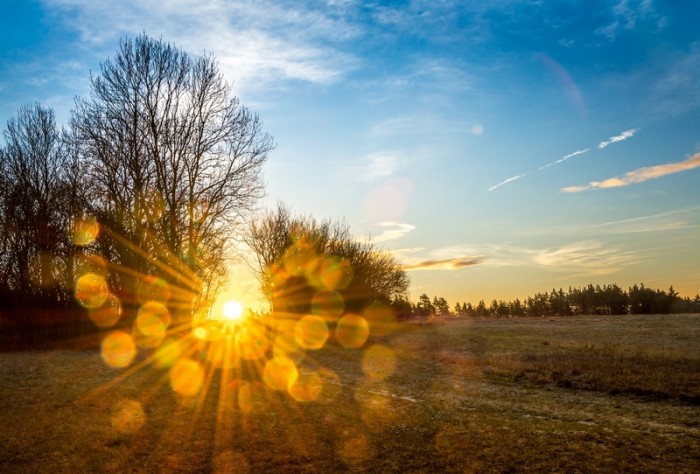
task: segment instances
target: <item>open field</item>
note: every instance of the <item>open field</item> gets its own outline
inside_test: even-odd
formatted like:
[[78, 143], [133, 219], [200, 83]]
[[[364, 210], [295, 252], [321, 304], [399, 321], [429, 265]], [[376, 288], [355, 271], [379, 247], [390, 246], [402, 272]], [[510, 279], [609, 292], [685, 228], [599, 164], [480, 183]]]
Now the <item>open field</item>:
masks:
[[393, 472], [700, 472], [700, 315], [662, 315], [503, 320], [466, 320], [424, 325], [400, 324], [384, 335], [375, 335], [363, 349], [343, 349], [334, 344], [308, 354], [299, 366], [300, 376], [314, 378], [312, 402], [298, 402], [284, 392], [268, 390], [251, 369], [207, 369], [202, 391], [186, 399], [171, 390], [167, 370], [147, 364], [137, 370], [116, 370], [105, 365], [96, 350], [0, 353], [0, 472], [327, 472], [348, 471]]

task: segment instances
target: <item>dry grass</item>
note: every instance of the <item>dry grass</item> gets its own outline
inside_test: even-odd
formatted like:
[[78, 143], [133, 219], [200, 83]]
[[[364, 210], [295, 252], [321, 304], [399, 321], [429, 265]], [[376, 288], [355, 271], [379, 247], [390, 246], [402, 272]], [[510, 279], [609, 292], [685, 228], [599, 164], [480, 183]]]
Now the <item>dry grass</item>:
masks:
[[[95, 351], [24, 352], [0, 354], [0, 472], [487, 472], [700, 472], [700, 315], [640, 317], [602, 317], [526, 320], [458, 321], [437, 325], [400, 325], [387, 335], [375, 337], [371, 344], [385, 346], [393, 356], [380, 358], [367, 370], [366, 350], [346, 350], [333, 345], [310, 355], [301, 366], [302, 373], [318, 369], [324, 383], [319, 400], [300, 404], [285, 394], [264, 389], [250, 369], [234, 375], [222, 369], [210, 371], [206, 389], [193, 399], [181, 399], [170, 389], [166, 370], [148, 366], [130, 373], [107, 368]], [[249, 381], [253, 396], [244, 407], [239, 400], [241, 378]]]

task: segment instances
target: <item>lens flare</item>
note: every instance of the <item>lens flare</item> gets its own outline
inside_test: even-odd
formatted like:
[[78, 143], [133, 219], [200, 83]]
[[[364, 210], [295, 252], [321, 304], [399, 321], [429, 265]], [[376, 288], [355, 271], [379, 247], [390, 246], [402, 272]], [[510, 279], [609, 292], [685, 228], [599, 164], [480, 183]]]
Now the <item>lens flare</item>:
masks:
[[103, 277], [94, 273], [86, 273], [77, 280], [75, 290], [75, 297], [82, 306], [89, 309], [92, 308], [96, 308], [102, 305], [108, 297], [109, 293], [108, 285]]
[[171, 291], [167, 282], [160, 278], [152, 276], [139, 279], [137, 286], [137, 300], [142, 304], [152, 301], [155, 301], [161, 303], [166, 303], [171, 295]]
[[340, 345], [346, 348], [358, 348], [365, 344], [369, 336], [369, 326], [366, 320], [360, 316], [352, 314], [345, 315], [338, 321], [335, 333], [335, 336]]
[[268, 386], [274, 390], [287, 391], [296, 381], [298, 377], [298, 373], [296, 365], [292, 360], [285, 357], [275, 357], [275, 358], [268, 360], [265, 366], [263, 374], [263, 379]]
[[248, 360], [257, 360], [263, 358], [269, 346], [269, 342], [263, 327], [257, 326], [248, 326], [236, 333], [236, 341], [242, 358]]
[[393, 373], [395, 369], [397, 360], [393, 351], [388, 347], [381, 345], [374, 345], [365, 351], [362, 363], [362, 368], [366, 375], [373, 379], [383, 380]]
[[137, 327], [141, 334], [149, 336], [164, 334], [171, 322], [171, 318], [168, 309], [162, 304], [154, 301], [150, 301], [142, 305], [138, 312], [136, 323]]
[[95, 308], [90, 308], [89, 312], [89, 316], [95, 325], [102, 328], [105, 328], [114, 326], [121, 316], [122, 312], [122, 305], [119, 299], [113, 294], [109, 294], [102, 306]]
[[292, 331], [285, 333], [280, 333], [275, 339], [273, 350], [273, 355], [287, 357], [292, 360], [298, 365], [305, 357], [305, 351], [297, 342]]
[[112, 367], [121, 368], [129, 366], [133, 360], [136, 354], [136, 345], [132, 336], [122, 331], [114, 331], [105, 337], [101, 345], [101, 356], [106, 363]]
[[323, 389], [323, 380], [316, 371], [308, 373], [300, 373], [297, 379], [289, 388], [289, 393], [297, 402], [307, 402], [317, 400]]
[[332, 290], [344, 289], [349, 285], [354, 275], [352, 266], [348, 260], [337, 257], [328, 257], [322, 262], [320, 270], [320, 280], [327, 289]]
[[311, 302], [311, 309], [313, 314], [333, 318], [338, 317], [343, 311], [345, 307], [343, 297], [339, 292], [330, 290], [325, 290], [315, 293]]
[[118, 432], [126, 434], [132, 434], [139, 430], [145, 423], [145, 415], [141, 404], [134, 400], [125, 399], [118, 402], [114, 407], [112, 412], [111, 421], [112, 425]]
[[71, 238], [74, 244], [78, 246], [86, 246], [95, 241], [99, 234], [99, 230], [100, 230], [98, 222], [93, 218], [84, 218], [76, 221], [73, 227]]
[[188, 397], [195, 396], [200, 390], [204, 381], [204, 371], [199, 363], [190, 359], [181, 359], [172, 367], [169, 373], [170, 383], [173, 390], [179, 394]]
[[320, 316], [306, 315], [295, 325], [294, 335], [296, 342], [302, 347], [309, 349], [319, 349], [323, 347], [329, 336], [329, 330], [325, 321]]
[[155, 362], [156, 366], [161, 368], [170, 367], [179, 359], [184, 352], [183, 343], [179, 340], [167, 339], [162, 342], [155, 354]]

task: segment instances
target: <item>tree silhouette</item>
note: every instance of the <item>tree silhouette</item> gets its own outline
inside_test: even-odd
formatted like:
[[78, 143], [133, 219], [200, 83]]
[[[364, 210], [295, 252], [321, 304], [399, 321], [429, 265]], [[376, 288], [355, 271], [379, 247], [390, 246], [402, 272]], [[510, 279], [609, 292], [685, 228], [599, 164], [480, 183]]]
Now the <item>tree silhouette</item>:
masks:
[[409, 281], [405, 272], [388, 252], [380, 251], [370, 242], [360, 242], [352, 237], [346, 224], [329, 220], [319, 221], [311, 217], [293, 217], [285, 205], [279, 204], [275, 210], [269, 212], [260, 219], [253, 220], [245, 237], [246, 242], [253, 252], [253, 267], [257, 274], [263, 293], [270, 302], [274, 313], [301, 314], [318, 311], [332, 312], [343, 311], [359, 312], [374, 304], [389, 306], [394, 302], [404, 300]]
[[0, 152], [0, 278], [6, 291], [13, 291], [16, 298], [22, 295], [26, 298], [46, 297], [50, 293], [59, 299], [66, 300], [68, 295], [61, 291], [64, 287], [70, 243], [65, 231], [73, 217], [74, 210], [71, 202], [69, 157], [56, 125], [53, 111], [36, 104], [22, 107], [15, 118], [9, 119], [4, 135], [6, 145]]
[[208, 297], [222, 282], [235, 228], [263, 193], [261, 169], [273, 145], [270, 137], [262, 131], [259, 117], [240, 104], [211, 56], [191, 57], [170, 44], [141, 35], [134, 39], [121, 40], [116, 56], [102, 63], [100, 74], [92, 77], [90, 97], [78, 99], [71, 122], [89, 187], [88, 211], [106, 228], [99, 241], [100, 251], [114, 266], [128, 271], [112, 272], [111, 284], [125, 298], [133, 297], [146, 276], [156, 276], [172, 285], [174, 298], [186, 315], [198, 301]]

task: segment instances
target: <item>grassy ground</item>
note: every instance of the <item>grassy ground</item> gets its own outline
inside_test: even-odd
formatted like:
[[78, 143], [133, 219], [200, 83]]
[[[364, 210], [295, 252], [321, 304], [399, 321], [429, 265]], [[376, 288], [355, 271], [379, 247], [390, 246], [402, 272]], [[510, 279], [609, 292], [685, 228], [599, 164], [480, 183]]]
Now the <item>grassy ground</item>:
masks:
[[97, 352], [88, 350], [0, 353], [0, 472], [328, 472], [347, 471], [396, 472], [700, 472], [700, 315], [655, 316], [455, 321], [429, 325], [401, 324], [382, 336], [375, 336], [361, 349], [344, 349], [334, 344], [308, 354], [299, 366], [301, 381], [308, 377], [311, 402], [297, 402], [285, 392], [269, 390], [250, 367], [206, 370], [203, 388], [193, 397], [183, 397], [172, 391], [167, 370], [150, 365], [123, 370], [107, 368]]

